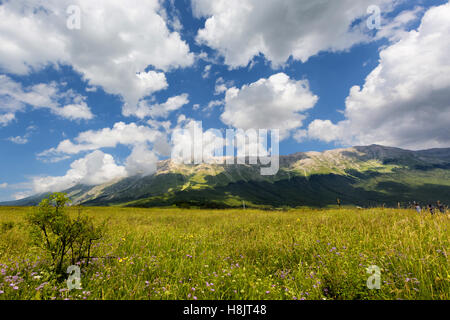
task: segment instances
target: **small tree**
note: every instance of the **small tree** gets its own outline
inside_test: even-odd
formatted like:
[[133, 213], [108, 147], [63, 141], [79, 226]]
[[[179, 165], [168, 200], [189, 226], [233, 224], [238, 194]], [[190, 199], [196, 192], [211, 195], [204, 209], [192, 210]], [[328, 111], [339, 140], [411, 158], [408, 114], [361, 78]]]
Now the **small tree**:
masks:
[[70, 257], [72, 265], [85, 258], [89, 262], [93, 242], [101, 239], [103, 235], [105, 227], [104, 222], [100, 227], [95, 227], [91, 218], [81, 215], [81, 207], [78, 207], [78, 215], [76, 219], [71, 218], [64, 208], [71, 202], [65, 193], [53, 193], [48, 198], [43, 199], [36, 210], [27, 218], [32, 227], [31, 232], [32, 237], [35, 243], [45, 251], [51, 258], [52, 263], [51, 268], [58, 274], [62, 274], [63, 266], [66, 257]]

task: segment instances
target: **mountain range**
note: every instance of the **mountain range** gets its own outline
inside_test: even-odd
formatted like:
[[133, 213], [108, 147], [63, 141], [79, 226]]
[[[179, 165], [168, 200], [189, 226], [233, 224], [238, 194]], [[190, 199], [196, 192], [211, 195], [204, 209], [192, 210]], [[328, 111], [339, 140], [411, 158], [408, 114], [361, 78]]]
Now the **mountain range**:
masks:
[[[384, 205], [396, 207], [400, 203], [403, 207], [414, 201], [424, 204], [434, 203], [438, 200], [446, 204], [450, 203], [450, 148], [413, 151], [375, 145], [318, 152], [297, 153], [287, 156], [280, 156], [280, 169], [275, 176], [261, 176], [259, 165], [243, 165], [207, 164], [193, 165], [177, 164], [170, 160], [159, 161], [155, 174], [143, 177], [139, 176], [130, 177], [95, 186], [78, 185], [63, 191], [69, 195], [74, 203], [89, 206], [108, 206], [115, 205], [137, 207], [163, 207], [168, 206], [214, 208], [250, 207], [267, 208], [299, 207], [303, 206], [320, 207], [335, 205], [338, 198], [343, 205], [349, 205], [367, 207]], [[1, 203], [0, 205], [21, 206], [36, 205], [47, 194], [40, 194], [17, 201]]]

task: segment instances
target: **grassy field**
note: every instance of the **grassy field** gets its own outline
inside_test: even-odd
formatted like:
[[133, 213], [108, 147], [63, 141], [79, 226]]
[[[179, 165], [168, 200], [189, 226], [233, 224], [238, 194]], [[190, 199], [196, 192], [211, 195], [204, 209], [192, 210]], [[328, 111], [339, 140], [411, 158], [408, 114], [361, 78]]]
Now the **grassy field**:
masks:
[[[307, 209], [275, 212], [251, 210], [203, 210], [108, 208], [85, 208], [83, 212], [94, 217], [97, 223], [108, 219], [107, 235], [94, 248], [95, 259], [88, 264], [81, 262], [83, 290], [68, 291], [65, 281], [56, 281], [49, 272], [47, 260], [40, 251], [31, 244], [25, 217], [31, 208], [0, 208], [0, 300], [7, 299], [238, 299], [420, 299], [450, 299], [449, 249], [450, 223], [449, 217], [444, 215], [419, 215], [410, 210], [377, 209], [361, 210], [352, 209], [318, 210]], [[376, 264], [381, 270], [381, 290], [369, 290], [366, 285], [369, 276], [365, 268]]]

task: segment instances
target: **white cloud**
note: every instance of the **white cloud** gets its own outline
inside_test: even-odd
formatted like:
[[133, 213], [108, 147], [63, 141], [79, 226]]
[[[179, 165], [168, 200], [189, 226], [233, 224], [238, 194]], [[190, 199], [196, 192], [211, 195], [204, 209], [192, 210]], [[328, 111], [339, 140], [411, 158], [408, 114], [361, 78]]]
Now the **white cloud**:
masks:
[[219, 95], [227, 91], [228, 88], [233, 86], [233, 81], [224, 82], [226, 81], [221, 77], [220, 77], [216, 80], [215, 91], [214, 95]]
[[213, 65], [206, 65], [202, 74], [202, 77], [205, 79], [209, 78], [212, 66]]
[[31, 192], [18, 192], [14, 194], [13, 197], [16, 200], [20, 200], [28, 197], [34, 194]]
[[240, 89], [234, 87], [227, 90], [225, 100], [225, 107], [224, 112], [221, 116], [221, 120], [226, 124], [239, 129], [280, 129], [280, 140], [289, 137], [291, 131], [302, 126], [305, 115], [301, 113], [313, 107], [317, 102], [319, 98], [310, 92], [308, 80], [303, 80], [297, 81], [289, 78], [285, 73], [278, 73], [266, 79], [262, 79], [249, 85], [245, 85]]
[[85, 88], [85, 91], [88, 92], [97, 92], [98, 88], [97, 90], [97, 87], [89, 87]]
[[[170, 154], [170, 150], [163, 149], [168, 147], [167, 139], [157, 131], [144, 126], [138, 126], [134, 124], [127, 125], [123, 123], [118, 123], [111, 129], [106, 128], [102, 130], [83, 132], [74, 140], [78, 143], [73, 143], [69, 140], [62, 141], [57, 148], [46, 151], [41, 156], [59, 157], [64, 158], [64, 154], [76, 154], [87, 151], [93, 151], [84, 157], [73, 162], [64, 176], [49, 176], [32, 178], [30, 183], [32, 191], [19, 195], [22, 198], [35, 193], [52, 192], [65, 190], [79, 184], [86, 185], [97, 185], [106, 183], [113, 180], [137, 175], [146, 176], [156, 172], [158, 158], [158, 154]], [[133, 150], [126, 160], [123, 166], [117, 164], [112, 155], [105, 153], [98, 149], [109, 147], [114, 147], [120, 144], [130, 146]], [[149, 149], [149, 142], [154, 142], [154, 150]], [[158, 141], [154, 141], [158, 135]]]
[[32, 179], [33, 192], [38, 193], [62, 191], [79, 184], [88, 185], [96, 185], [106, 183], [115, 179], [126, 177], [127, 173], [125, 167], [117, 165], [114, 159], [111, 155], [103, 153], [102, 151], [97, 150], [74, 162], [71, 164], [71, 168], [64, 176], [54, 177], [50, 176], [44, 177], [36, 177]]
[[10, 112], [9, 113], [1, 114], [0, 115], [0, 126], [6, 126], [15, 119], [15, 114]]
[[[222, 156], [219, 160], [215, 158], [218, 152], [223, 154], [223, 147], [226, 143], [221, 132], [216, 129], [204, 130], [203, 131], [202, 122], [190, 118], [186, 118], [184, 115], [179, 117], [178, 122], [172, 133], [171, 142], [172, 160], [177, 162], [190, 163], [195, 161], [194, 157], [199, 157], [199, 161], [203, 163], [212, 162], [217, 160], [222, 161]], [[217, 148], [217, 146], [222, 146], [222, 148]]]
[[8, 187], [8, 183], [1, 183], [0, 185], [0, 189], [6, 189]]
[[56, 109], [54, 112], [58, 115], [62, 116], [64, 118], [72, 120], [81, 119], [91, 119], [93, 118], [93, 114], [91, 113], [90, 109], [85, 102], [83, 102], [79, 104], [73, 104], [67, 105], [61, 108]]
[[165, 132], [171, 131], [170, 130], [170, 128], [172, 124], [171, 121], [160, 121], [151, 119], [147, 121], [147, 124], [151, 127], [155, 129], [163, 128]]
[[[227, 132], [224, 130], [212, 129], [204, 130], [202, 122], [190, 118], [182, 117], [179, 121], [172, 134], [172, 161], [188, 164], [197, 161], [201, 163], [212, 163], [223, 164], [227, 156], [243, 158], [248, 157], [264, 157], [268, 155], [268, 148], [267, 141], [264, 136], [258, 137], [258, 132], [253, 130], [246, 131], [240, 130], [229, 130], [232, 132]], [[231, 151], [233, 154], [226, 154]]]
[[28, 141], [28, 137], [24, 136], [23, 137], [21, 136], [18, 136], [14, 137], [10, 137], [6, 140], [8, 140], [16, 144], [27, 144], [29, 140]]
[[450, 143], [450, 54], [450, 3], [447, 4], [429, 9], [424, 16], [419, 28], [403, 34], [399, 41], [380, 51], [380, 63], [368, 76], [363, 87], [356, 86], [352, 88], [346, 101], [345, 120], [334, 124], [330, 121], [316, 120], [309, 126], [308, 137], [330, 142], [335, 141], [350, 145], [360, 144], [365, 145], [373, 143], [415, 149], [421, 149], [439, 147], [448, 147]]
[[412, 23], [417, 21], [419, 17], [418, 16], [425, 10], [421, 7], [416, 7], [415, 9], [409, 10], [404, 11], [397, 15], [393, 20], [386, 24], [382, 26], [382, 28], [376, 33], [376, 38], [380, 39], [383, 38], [387, 38], [391, 41], [399, 41], [402, 37], [406, 35], [407, 31], [404, 30]]
[[155, 118], [167, 118], [171, 112], [175, 111], [181, 108], [185, 105], [189, 103], [189, 98], [188, 94], [184, 94], [172, 97], [168, 99], [165, 103], [159, 104], [155, 104], [151, 105], [148, 101], [140, 101], [136, 108], [125, 107], [123, 111], [124, 116], [129, 116], [133, 115], [141, 119], [148, 117]]
[[207, 17], [204, 28], [198, 31], [197, 42], [205, 44], [218, 51], [225, 59], [225, 63], [234, 68], [248, 65], [256, 55], [262, 54], [275, 66], [279, 66], [285, 63], [291, 55], [295, 60], [307, 61], [311, 57], [322, 51], [339, 51], [348, 49], [354, 45], [371, 39], [368, 35], [365, 18], [358, 25], [353, 25], [356, 20], [367, 16], [367, 10], [370, 5], [379, 5], [383, 13], [387, 12], [399, 1], [385, 0], [324, 0], [320, 1], [302, 0], [286, 0], [282, 1], [264, 0], [255, 1], [249, 0], [191, 0], [195, 17]]
[[135, 146], [132, 151], [131, 155], [127, 158], [126, 163], [126, 171], [129, 176], [133, 176], [137, 175], [146, 176], [150, 175], [156, 172], [157, 167], [158, 157], [153, 151], [149, 150], [148, 146], [144, 144], [140, 144]]
[[10, 137], [6, 140], [8, 140], [16, 144], [27, 144], [29, 141], [29, 139], [33, 132], [34, 131], [38, 128], [37, 127], [33, 125], [26, 127], [26, 133], [22, 136]]
[[[168, 87], [164, 73], [174, 68], [185, 67], [193, 64], [194, 58], [186, 42], [182, 40], [178, 32], [171, 32], [164, 18], [161, 2], [157, 0], [140, 1], [104, 0], [91, 1], [79, 0], [18, 0], [10, 1], [6, 0], [0, 6], [0, 69], [9, 73], [25, 75], [49, 65], [70, 65], [86, 79], [90, 87], [101, 86], [107, 93], [120, 95], [128, 105], [135, 106], [141, 98]], [[81, 11], [81, 29], [73, 30], [66, 27], [69, 15], [65, 12], [70, 5], [78, 6]], [[146, 71], [148, 66], [153, 66], [156, 70]]]
[[228, 89], [226, 85], [224, 84], [216, 84], [215, 89], [215, 95], [218, 95], [224, 93]]
[[139, 126], [134, 123], [126, 124], [123, 122], [118, 122], [111, 128], [106, 128], [95, 131], [91, 130], [80, 133], [74, 140], [74, 143], [70, 140], [65, 140], [59, 143], [57, 147], [42, 152], [39, 156], [44, 158], [49, 157], [59, 156], [63, 154], [70, 155], [78, 154], [82, 152], [97, 150], [103, 148], [115, 148], [117, 145], [134, 146], [141, 144], [152, 143], [159, 139], [161, 139], [165, 136], [159, 131], [143, 125]]
[[212, 100], [214, 101], [210, 101], [207, 106], [202, 110], [204, 111], [208, 111], [208, 110], [210, 111], [215, 108], [215, 107], [224, 105], [224, 101], [222, 100]]
[[0, 111], [7, 112], [4, 116], [6, 120], [0, 122], [6, 124], [14, 118], [14, 113], [24, 111], [27, 105], [37, 109], [44, 108], [49, 109], [52, 113], [60, 116], [66, 119], [73, 120], [77, 120], [81, 119], [88, 120], [93, 118], [94, 116], [85, 101], [86, 98], [76, 93], [72, 90], [62, 91], [55, 82], [48, 84], [39, 84], [27, 87], [23, 87], [21, 83], [15, 81], [4, 75], [0, 75]]

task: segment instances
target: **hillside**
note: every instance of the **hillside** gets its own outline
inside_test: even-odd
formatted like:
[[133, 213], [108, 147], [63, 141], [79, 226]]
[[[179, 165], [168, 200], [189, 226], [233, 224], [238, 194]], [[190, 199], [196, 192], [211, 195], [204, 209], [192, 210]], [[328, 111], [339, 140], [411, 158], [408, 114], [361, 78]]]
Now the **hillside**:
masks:
[[[373, 146], [339, 149], [322, 152], [309, 152], [280, 157], [280, 170], [276, 176], [261, 176], [259, 166], [243, 165], [179, 165], [168, 160], [159, 162], [157, 173], [146, 177], [131, 177], [97, 186], [87, 186], [81, 185], [65, 190], [76, 203], [95, 206], [118, 205], [142, 207], [169, 206], [173, 205], [215, 208], [240, 207], [244, 201], [247, 207], [315, 206], [320, 207], [336, 204], [336, 199], [341, 198], [343, 205], [376, 206], [384, 204], [388, 206], [397, 206], [398, 201], [404, 204], [414, 201], [425, 203], [439, 201], [450, 203], [450, 149], [436, 149], [420, 151], [411, 151], [374, 145]], [[43, 195], [3, 204], [4, 205], [35, 205]]]

